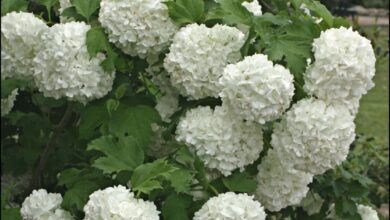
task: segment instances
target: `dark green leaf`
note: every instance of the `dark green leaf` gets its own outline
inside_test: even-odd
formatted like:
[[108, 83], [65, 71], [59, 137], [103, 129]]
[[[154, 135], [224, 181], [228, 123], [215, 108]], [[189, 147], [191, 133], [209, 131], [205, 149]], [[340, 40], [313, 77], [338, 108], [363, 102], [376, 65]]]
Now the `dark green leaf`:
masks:
[[119, 137], [119, 140], [117, 141], [111, 136], [103, 136], [93, 141], [88, 145], [87, 150], [96, 150], [102, 152], [106, 156], [100, 157], [93, 162], [93, 166], [100, 169], [105, 173], [111, 173], [123, 171], [131, 171], [143, 162], [144, 157], [144, 153], [141, 147], [137, 143], [133, 137], [129, 136], [125, 137], [123, 136]]
[[111, 116], [114, 111], [116, 111], [119, 106], [120, 102], [118, 100], [112, 99], [108, 99], [106, 102], [106, 107], [109, 114]]
[[236, 172], [231, 175], [232, 176], [226, 177], [225, 176], [222, 180], [224, 184], [230, 191], [241, 192], [254, 192], [256, 188], [257, 184], [256, 180], [252, 177], [246, 172]]
[[51, 10], [49, 9], [54, 6], [58, 1], [59, 0], [37, 0], [38, 3], [45, 6], [47, 9], [47, 10]]
[[81, 119], [79, 127], [79, 138], [82, 139], [89, 139], [93, 137], [97, 130], [102, 124], [107, 122], [109, 117], [108, 113], [104, 105], [92, 105], [87, 107], [81, 115]]
[[174, 194], [171, 194], [164, 202], [162, 206], [162, 214], [164, 218], [164, 219], [173, 220], [190, 220], [190, 218], [188, 212], [188, 207], [191, 205], [192, 199], [190, 196]]
[[77, 21], [86, 21], [84, 17], [78, 13], [77, 12], [75, 7], [73, 6], [71, 7], [69, 7], [64, 10], [61, 14], [61, 16], [71, 18], [73, 18]]
[[224, 15], [223, 16], [223, 20], [228, 23], [233, 24], [244, 24], [250, 26], [251, 26], [252, 22], [252, 14], [245, 8], [241, 5], [243, 1], [237, 0], [220, 0], [219, 2]]
[[72, 187], [68, 189], [64, 195], [63, 201], [62, 203], [62, 207], [68, 210], [82, 210], [87, 201], [90, 194], [99, 189], [99, 185], [96, 183], [92, 181], [86, 180], [82, 180], [77, 182], [72, 186]]
[[27, 84], [27, 82], [19, 80], [13, 79], [4, 79], [6, 80], [1, 80], [1, 98], [6, 98], [11, 94], [14, 89], [18, 88], [22, 88], [26, 86]]
[[83, 16], [88, 20], [89, 20], [92, 14], [99, 8], [100, 4], [100, 0], [72, 0], [72, 5], [75, 6], [77, 13], [78, 13]]
[[112, 113], [112, 116], [108, 124], [109, 132], [117, 136], [132, 136], [140, 145], [146, 149], [150, 145], [153, 132], [151, 126], [152, 123], [159, 123], [160, 119], [159, 115], [157, 111], [151, 107], [147, 106], [136, 106], [132, 107], [121, 104], [116, 111]]

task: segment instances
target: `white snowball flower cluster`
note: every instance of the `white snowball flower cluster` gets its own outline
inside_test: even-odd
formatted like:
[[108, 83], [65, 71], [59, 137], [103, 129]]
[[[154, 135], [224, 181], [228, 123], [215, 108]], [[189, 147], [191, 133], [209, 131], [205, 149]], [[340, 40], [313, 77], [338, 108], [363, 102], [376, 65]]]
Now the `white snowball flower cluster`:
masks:
[[267, 210], [274, 211], [278, 211], [288, 206], [294, 205], [298, 205], [305, 196], [309, 190], [307, 185], [312, 182], [313, 176], [314, 175], [287, 167], [281, 162], [283, 160], [275, 151], [271, 149], [258, 167], [259, 172], [257, 178], [258, 185], [255, 193], [256, 197]]
[[193, 220], [214, 220], [218, 219], [229, 220], [266, 220], [266, 214], [264, 209], [259, 202], [254, 200], [253, 196], [250, 196], [245, 193], [241, 194], [237, 194], [232, 192], [228, 192], [223, 194], [220, 194], [216, 197], [211, 198], [204, 204], [200, 210], [195, 213]]
[[14, 105], [15, 99], [16, 101], [16, 97], [18, 94], [18, 89], [14, 89], [8, 97], [6, 98], [1, 99], [1, 117], [7, 115], [12, 109]]
[[71, 220], [73, 219], [69, 212], [62, 210], [60, 206], [62, 202], [62, 198], [61, 194], [55, 193], [49, 193], [44, 189], [37, 190], [33, 190], [32, 194], [25, 199], [22, 205], [21, 212], [20, 210], [22, 216], [24, 220]]
[[164, 66], [171, 78], [172, 85], [177, 88], [182, 95], [186, 96], [190, 99], [201, 99], [209, 96], [216, 97], [220, 91], [220, 87], [218, 81], [221, 76], [226, 65], [238, 61], [240, 57], [240, 49], [245, 41], [245, 37], [243, 33], [236, 28], [223, 25], [216, 25], [211, 28], [206, 27], [204, 24], [190, 24], [180, 30], [175, 36], [169, 52], [164, 61]]
[[219, 170], [225, 176], [231, 175], [232, 171], [238, 168], [242, 171], [245, 166], [254, 162], [258, 157], [263, 148], [262, 129], [258, 124], [252, 123], [245, 123], [234, 115], [228, 112], [224, 108], [217, 106], [214, 111], [208, 107], [199, 107], [188, 111], [183, 119], [182, 117], [176, 129], [176, 139], [189, 145], [190, 149], [195, 151], [198, 156], [205, 164], [206, 168]]
[[[369, 40], [361, 36], [358, 32], [342, 27], [337, 29], [335, 28], [329, 29], [321, 33], [320, 37], [314, 40], [313, 45], [313, 49], [315, 61], [311, 66], [309, 66], [305, 75], [305, 82], [304, 89], [309, 93], [329, 102], [336, 100], [348, 104], [352, 102], [356, 107], [356, 101], [360, 99], [362, 95], [366, 94], [374, 85], [372, 81], [375, 71], [375, 55]], [[356, 113], [357, 109], [351, 111]]]
[[305, 198], [303, 198], [300, 204], [300, 205], [303, 209], [309, 216], [312, 215], [319, 213], [324, 202], [324, 199], [320, 197], [320, 195], [316, 193], [314, 193], [310, 191], [311, 192], [308, 192]]
[[124, 186], [118, 185], [119, 186], [109, 187], [103, 190], [96, 191], [89, 196], [89, 200], [84, 207], [85, 216], [84, 220], [159, 220], [159, 212], [156, 207], [152, 202], [141, 200], [143, 199], [136, 199], [131, 191]]
[[252, 2], [244, 1], [242, 4], [243, 8], [244, 7], [255, 16], [261, 16], [262, 14], [262, 10], [261, 6], [258, 2], [257, 0], [252, 0]]
[[353, 141], [355, 137], [355, 132], [354, 118], [349, 112], [346, 106], [342, 105], [329, 104], [321, 100], [317, 100], [313, 98], [308, 98], [297, 102], [286, 114], [280, 123], [276, 124], [272, 136], [271, 144], [275, 150], [279, 153], [285, 163], [296, 169], [311, 173], [315, 175], [324, 173], [326, 171], [333, 168], [346, 159], [350, 145]]
[[105, 58], [103, 54], [98, 54], [98, 57], [90, 58], [86, 45], [86, 34], [90, 26], [82, 22], [71, 22], [67, 23], [54, 25], [43, 34], [41, 38], [45, 43], [34, 59], [34, 76], [35, 82], [39, 90], [47, 97], [52, 97], [57, 99], [62, 97], [66, 97], [70, 100], [75, 100], [84, 103], [91, 100], [102, 97], [108, 93], [112, 88], [114, 73], [108, 73], [103, 70], [100, 64]]
[[265, 122], [279, 118], [282, 114], [289, 106], [294, 93], [293, 77], [287, 69], [278, 64], [274, 65], [268, 59], [266, 55], [258, 54], [251, 56], [245, 57], [243, 61], [233, 64], [227, 65], [222, 76], [219, 81], [223, 89], [220, 94], [223, 103], [237, 115], [249, 121], [255, 121], [264, 124]]
[[24, 80], [31, 80], [33, 73], [31, 66], [32, 66], [32, 62], [41, 44], [40, 39], [43, 32], [48, 29], [48, 26], [40, 19], [36, 17], [32, 13], [20, 12], [10, 12], [1, 18], [1, 78], [3, 79], [11, 77]]
[[[379, 220], [379, 218], [376, 209], [375, 211], [372, 207], [363, 205], [361, 204], [357, 204], [357, 211], [362, 219], [363, 220]], [[342, 218], [338, 216], [337, 216], [334, 203], [332, 204], [329, 209], [327, 214], [327, 219], [338, 220], [342, 220]]]
[[134, 56], [138, 56], [144, 58], [150, 55], [156, 55], [168, 48], [173, 35], [177, 32], [178, 28], [169, 17], [167, 7], [162, 0], [102, 0], [100, 5], [99, 20], [101, 24], [105, 29], [109, 36], [109, 40], [114, 43], [126, 53]]

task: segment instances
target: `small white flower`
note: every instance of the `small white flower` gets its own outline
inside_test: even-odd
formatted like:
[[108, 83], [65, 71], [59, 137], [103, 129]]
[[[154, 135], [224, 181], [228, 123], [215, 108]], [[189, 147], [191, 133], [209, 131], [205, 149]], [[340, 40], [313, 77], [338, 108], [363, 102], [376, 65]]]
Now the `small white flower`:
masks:
[[254, 15], [257, 16], [261, 16], [262, 14], [262, 10], [261, 6], [258, 2], [257, 0], [252, 0], [252, 2], [244, 1], [242, 4], [243, 8], [244, 7], [250, 12]]
[[16, 101], [16, 97], [18, 94], [18, 89], [14, 89], [8, 97], [6, 98], [1, 99], [1, 115], [2, 117], [8, 114], [12, 109], [14, 105], [15, 99]]
[[207, 168], [211, 169], [215, 169], [219, 171], [225, 176], [231, 175], [232, 171], [238, 168], [242, 171], [245, 166], [254, 162], [259, 156], [263, 148], [262, 129], [258, 124], [248, 122], [246, 123], [239, 119], [234, 115], [228, 112], [224, 108], [217, 106], [214, 111], [209, 107], [200, 107], [189, 110], [186, 114], [180, 121], [177, 127], [176, 134], [176, 139], [187, 144], [191, 150], [195, 151], [198, 156], [204, 163]]
[[276, 119], [281, 116], [284, 111], [288, 108], [294, 94], [293, 77], [287, 69], [280, 65], [274, 65], [268, 59], [266, 55], [256, 54], [255, 55], [246, 57], [243, 61], [233, 64], [228, 65], [224, 70], [223, 75], [219, 81], [222, 88], [220, 95], [224, 104], [236, 114], [249, 121], [254, 121], [263, 124], [268, 121]]
[[103, 190], [96, 191], [89, 196], [89, 200], [84, 207], [85, 216], [84, 220], [159, 220], [159, 212], [156, 207], [152, 202], [146, 201], [139, 199], [134, 198], [134, 194], [130, 190], [125, 188], [124, 186], [118, 185], [119, 186], [109, 187]]
[[245, 41], [245, 35], [236, 28], [223, 25], [216, 25], [211, 28], [206, 27], [204, 24], [190, 24], [183, 28], [175, 35], [169, 52], [164, 61], [164, 67], [169, 74], [173, 86], [177, 88], [180, 93], [190, 99], [201, 99], [209, 96], [216, 97], [220, 91], [220, 87], [218, 81], [221, 76], [226, 65], [230, 63], [234, 63], [240, 59], [240, 49]]
[[211, 198], [204, 204], [200, 210], [195, 213], [194, 220], [214, 220], [218, 219], [235, 220], [265, 220], [266, 216], [264, 209], [259, 202], [254, 200], [253, 196], [249, 196], [245, 193], [241, 194], [237, 194], [232, 192], [228, 192], [226, 193], [220, 194], [216, 197]]

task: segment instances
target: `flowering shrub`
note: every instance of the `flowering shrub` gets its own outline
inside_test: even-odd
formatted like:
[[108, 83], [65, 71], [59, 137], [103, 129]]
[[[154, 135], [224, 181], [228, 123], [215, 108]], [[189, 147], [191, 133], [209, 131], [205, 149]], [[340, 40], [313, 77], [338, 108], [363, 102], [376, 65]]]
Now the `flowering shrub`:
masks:
[[370, 41], [352, 29], [344, 19], [334, 16], [319, 2], [310, 0], [248, 1], [236, 0], [35, 0], [3, 0], [1, 4], [1, 43], [2, 191], [1, 214], [4, 219], [44, 220], [48, 219], [123, 220], [197, 220], [218, 219], [231, 220], [300, 219], [379, 219], [368, 193], [373, 181], [349, 168], [348, 153], [355, 138], [355, 118], [361, 97], [374, 86], [372, 79], [375, 72], [375, 57]]

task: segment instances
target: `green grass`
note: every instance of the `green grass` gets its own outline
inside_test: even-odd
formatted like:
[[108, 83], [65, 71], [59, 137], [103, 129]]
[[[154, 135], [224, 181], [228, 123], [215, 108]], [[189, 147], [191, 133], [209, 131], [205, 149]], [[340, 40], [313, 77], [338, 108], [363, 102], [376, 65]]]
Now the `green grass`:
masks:
[[[388, 141], [389, 123], [388, 125], [389, 115], [389, 61], [389, 57], [383, 57], [377, 60], [376, 71], [374, 78], [375, 87], [373, 88], [361, 99], [360, 104], [359, 112], [356, 119], [356, 129], [357, 133], [363, 133], [365, 136], [374, 137], [379, 144], [387, 146], [389, 145]], [[367, 33], [368, 37], [372, 39], [376, 38], [376, 47], [383, 51], [388, 48], [388, 27], [383, 27], [375, 38], [375, 27], [366, 27], [362, 29]]]

